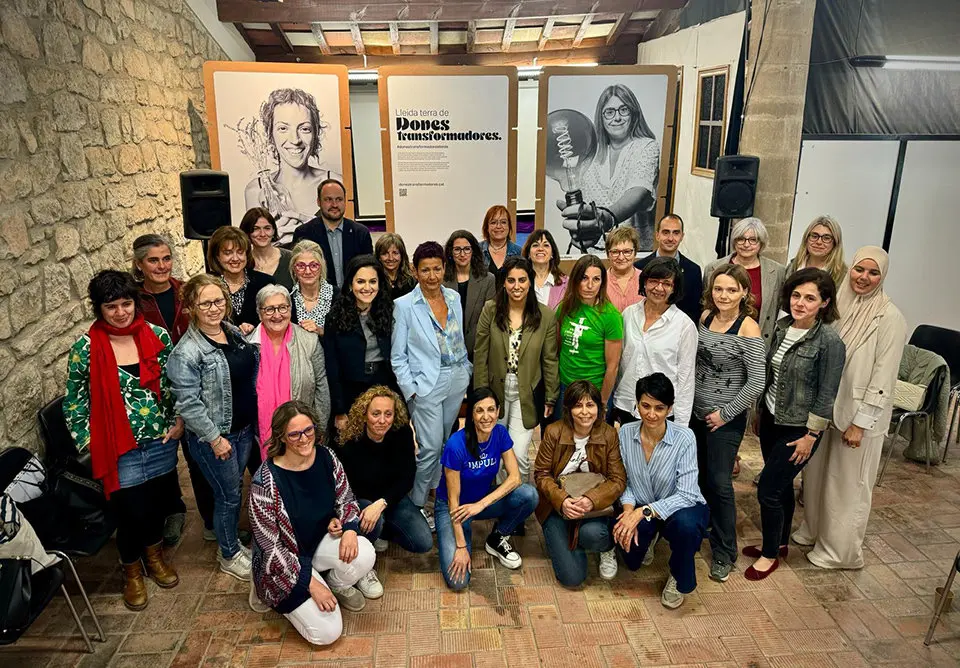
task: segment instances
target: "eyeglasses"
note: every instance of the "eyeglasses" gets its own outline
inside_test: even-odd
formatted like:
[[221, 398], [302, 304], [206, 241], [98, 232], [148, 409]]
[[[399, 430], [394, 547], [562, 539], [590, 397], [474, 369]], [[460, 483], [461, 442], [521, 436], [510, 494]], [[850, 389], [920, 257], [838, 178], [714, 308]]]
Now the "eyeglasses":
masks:
[[472, 247], [468, 246], [464, 247], [452, 247], [452, 254], [457, 255], [466, 255], [472, 253]]
[[808, 236], [808, 240], [815, 242], [820, 241], [827, 244], [833, 243], [834, 239], [833, 235], [828, 233], [826, 234], [810, 233]]
[[226, 304], [226, 298], [221, 297], [217, 299], [209, 301], [200, 302], [196, 305], [199, 310], [204, 311], [209, 311], [215, 308], [218, 310], [223, 308]]
[[611, 250], [607, 252], [610, 257], [629, 257], [636, 254], [636, 250], [632, 249], [622, 249], [620, 250]]
[[746, 246], [750, 246], [759, 245], [759, 239], [755, 237], [741, 237], [735, 240], [735, 244]]
[[507, 220], [491, 220], [489, 223], [490, 226], [507, 226], [509, 225], [509, 221]]
[[322, 265], [318, 262], [312, 262], [308, 263], [302, 262], [297, 262], [294, 266], [297, 271], [303, 272], [310, 271], [312, 272], [319, 271]]
[[606, 108], [602, 110], [602, 117], [606, 120], [611, 120], [618, 115], [621, 117], [629, 117], [631, 113], [630, 107], [623, 105], [618, 108]]
[[673, 279], [646, 279], [646, 284], [648, 288], [656, 287], [660, 287], [666, 289], [671, 289], [674, 287], [674, 283]]
[[301, 431], [291, 431], [286, 433], [286, 437], [288, 441], [298, 442], [306, 437], [308, 439], [314, 436], [316, 429], [316, 425], [310, 425]]
[[272, 316], [277, 313], [282, 315], [286, 315], [290, 310], [290, 306], [285, 304], [284, 305], [263, 307], [260, 311], [265, 315]]

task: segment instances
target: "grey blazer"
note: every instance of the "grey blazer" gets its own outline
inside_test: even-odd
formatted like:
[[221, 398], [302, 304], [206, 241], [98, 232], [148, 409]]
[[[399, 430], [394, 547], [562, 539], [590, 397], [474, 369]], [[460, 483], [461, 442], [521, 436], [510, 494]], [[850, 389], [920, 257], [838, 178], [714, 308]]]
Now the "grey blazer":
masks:
[[[465, 343], [470, 361], [473, 362], [477, 327], [485, 303], [495, 297], [495, 278], [493, 274], [488, 272], [484, 277], [478, 279], [471, 276], [468, 282], [466, 302], [463, 306], [463, 331]], [[458, 288], [456, 280], [443, 282], [443, 286], [456, 292]]]
[[[778, 318], [780, 293], [785, 279], [785, 266], [760, 254], [761, 282], [762, 303], [757, 321], [761, 329], [763, 339], [766, 346], [769, 351]], [[704, 285], [708, 284], [714, 270], [723, 264], [729, 263], [732, 256], [718, 259], [706, 266], [703, 277]]]

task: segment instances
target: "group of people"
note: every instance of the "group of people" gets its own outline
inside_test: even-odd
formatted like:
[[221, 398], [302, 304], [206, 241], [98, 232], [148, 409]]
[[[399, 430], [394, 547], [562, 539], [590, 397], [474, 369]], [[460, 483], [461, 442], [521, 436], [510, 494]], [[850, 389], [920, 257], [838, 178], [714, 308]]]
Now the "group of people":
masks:
[[[492, 206], [482, 223], [483, 243], [466, 229], [416, 247], [410, 260], [401, 237], [384, 233], [374, 246], [366, 227], [344, 218], [345, 190], [330, 178], [318, 185], [319, 216], [295, 230], [292, 250], [276, 248], [277, 223], [266, 209], [251, 208], [238, 228], [219, 228], [208, 243], [208, 271], [181, 283], [173, 277], [173, 246], [158, 234], [141, 235], [133, 244], [132, 271], [102, 270], [88, 284], [95, 322], [71, 349], [64, 414], [78, 447], [91, 453], [94, 474], [115, 509], [126, 606], [137, 611], [148, 605], [144, 575], [168, 588], [179, 580], [162, 547], [179, 541], [185, 510], [177, 478], [178, 450], [182, 448], [206, 538], [217, 543], [220, 570], [251, 584], [250, 606], [280, 611], [311, 644], [330, 644], [342, 633], [340, 608], [355, 611], [384, 592], [373, 565], [392, 542], [409, 552], [428, 552], [437, 543], [443, 579], [452, 590], [469, 586], [474, 520], [495, 520], [480, 546], [507, 569], [523, 563], [510, 541], [536, 515], [558, 581], [576, 587], [588, 577], [587, 552], [598, 552], [600, 578], [613, 579], [621, 562], [632, 571], [652, 562], [659, 537], [670, 545], [669, 576], [660, 600], [675, 609], [696, 586], [695, 556], [707, 536], [712, 550], [710, 578], [726, 582], [740, 553], [754, 560], [743, 575], [755, 581], [772, 574], [787, 551], [795, 505], [794, 479], [805, 466], [805, 516], [793, 542], [814, 546], [807, 559], [824, 568], [859, 568], [872, 490], [905, 335], [905, 320], [881, 289], [889, 261], [881, 248], [864, 247], [846, 269], [837, 221], [818, 217], [806, 232], [806, 245], [787, 269], [763, 255], [768, 233], [758, 218], [743, 219], [732, 229], [733, 254], [701, 270], [678, 252], [684, 233], [681, 217], [668, 214], [656, 224], [657, 252], [638, 259], [639, 239], [631, 227], [616, 227], [605, 238], [609, 267], [594, 255], [582, 255], [567, 276], [560, 269], [560, 252], [550, 232], [536, 229], [521, 248], [512, 242], [513, 222], [506, 207]], [[739, 445], [750, 422], [759, 435], [765, 465], [758, 481], [763, 540], [738, 552], [733, 486]], [[250, 471], [249, 537], [239, 529], [244, 472]], [[529, 449], [537, 428], [542, 436], [535, 458]], [[465, 425], [458, 419], [466, 395]]]

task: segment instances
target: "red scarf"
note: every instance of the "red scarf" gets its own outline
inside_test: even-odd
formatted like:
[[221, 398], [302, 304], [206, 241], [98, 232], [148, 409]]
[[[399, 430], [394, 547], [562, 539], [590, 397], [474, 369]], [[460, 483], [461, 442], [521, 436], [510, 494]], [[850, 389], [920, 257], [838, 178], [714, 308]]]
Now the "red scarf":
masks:
[[90, 448], [94, 478], [102, 480], [107, 498], [119, 488], [119, 482], [117, 462], [120, 456], [138, 446], [136, 441], [127, 414], [120, 386], [117, 362], [109, 336], [132, 336], [138, 352], [141, 386], [152, 391], [160, 398], [160, 379], [162, 370], [157, 357], [164, 346], [139, 312], [130, 326], [123, 328], [115, 328], [100, 320], [96, 320], [89, 330], [90, 344]]

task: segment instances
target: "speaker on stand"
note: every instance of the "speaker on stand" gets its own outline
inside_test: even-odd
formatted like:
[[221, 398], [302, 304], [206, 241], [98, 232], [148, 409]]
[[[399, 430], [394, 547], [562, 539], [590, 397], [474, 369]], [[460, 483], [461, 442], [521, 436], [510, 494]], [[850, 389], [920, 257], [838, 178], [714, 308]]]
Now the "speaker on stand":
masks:
[[[730, 219], [742, 219], [753, 215], [760, 161], [758, 157], [745, 155], [731, 155], [718, 158], [715, 168], [713, 190], [710, 215], [721, 219], [721, 225], [727, 227]], [[718, 255], [722, 256], [724, 249], [718, 248]]]
[[210, 170], [188, 170], [180, 173], [181, 198], [185, 239], [202, 240], [205, 259], [208, 240], [218, 228], [231, 225], [229, 178], [226, 172]]

